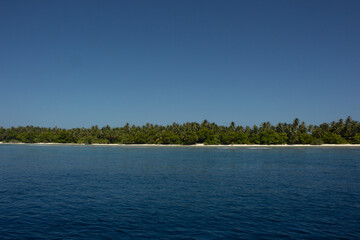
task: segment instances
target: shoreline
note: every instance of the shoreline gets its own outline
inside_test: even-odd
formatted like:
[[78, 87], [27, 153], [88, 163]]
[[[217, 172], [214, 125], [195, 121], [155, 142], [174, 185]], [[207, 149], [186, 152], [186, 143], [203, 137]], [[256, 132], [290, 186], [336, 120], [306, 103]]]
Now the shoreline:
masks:
[[64, 146], [68, 145], [69, 146], [106, 146], [129, 147], [181, 147], [204, 148], [230, 148], [228, 147], [235, 148], [253, 148], [251, 147], [260, 148], [264, 147], [277, 148], [286, 148], [309, 147], [311, 148], [316, 147], [360, 147], [360, 144], [324, 144], [320, 145], [300, 144], [289, 145], [285, 144], [281, 145], [270, 145], [252, 144], [246, 145], [248, 144], [240, 144], [218, 145], [208, 145], [197, 143], [199, 144], [191, 145], [167, 144], [97, 144], [99, 143], [92, 144], [70, 143], [24, 143], [18, 142], [20, 143], [14, 143], [0, 142], [0, 144], [9, 145], [59, 145]]

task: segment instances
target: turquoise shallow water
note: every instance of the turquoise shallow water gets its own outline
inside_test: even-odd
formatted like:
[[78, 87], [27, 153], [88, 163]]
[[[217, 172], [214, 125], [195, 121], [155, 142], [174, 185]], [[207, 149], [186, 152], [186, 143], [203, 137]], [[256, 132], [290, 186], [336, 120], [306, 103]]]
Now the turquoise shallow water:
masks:
[[13, 145], [0, 145], [0, 239], [7, 239], [333, 239], [360, 239], [360, 148], [274, 148], [270, 149], [232, 148], [179, 148], [80, 146]]

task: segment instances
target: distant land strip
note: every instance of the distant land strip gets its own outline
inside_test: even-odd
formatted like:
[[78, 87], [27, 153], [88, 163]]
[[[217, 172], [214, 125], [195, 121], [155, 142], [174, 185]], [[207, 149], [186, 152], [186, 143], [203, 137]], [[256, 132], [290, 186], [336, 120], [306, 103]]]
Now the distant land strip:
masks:
[[174, 123], [166, 126], [156, 125], [148, 123], [142, 126], [131, 125], [127, 123], [122, 127], [117, 127], [113, 128], [109, 126], [102, 127], [94, 126], [90, 128], [79, 128], [65, 129], [56, 127], [52, 128], [30, 126], [22, 127], [12, 127], [8, 128], [0, 127], [0, 143], [52, 143], [73, 144], [122, 145], [139, 145], [148, 146], [165, 145], [172, 146], [183, 145], [206, 146], [248, 146], [252, 145], [275, 146], [295, 146], [314, 145], [331, 146], [335, 144], [339, 146], [348, 146], [360, 144], [360, 121], [354, 121], [349, 115], [344, 122], [343, 118], [329, 123], [323, 123], [319, 125], [307, 125], [297, 118], [291, 123], [279, 123], [274, 126], [269, 122], [265, 122], [257, 126], [238, 126], [233, 122], [228, 126], [220, 126], [215, 123], [211, 123], [205, 120], [201, 123], [193, 122], [189, 122], [182, 124]]

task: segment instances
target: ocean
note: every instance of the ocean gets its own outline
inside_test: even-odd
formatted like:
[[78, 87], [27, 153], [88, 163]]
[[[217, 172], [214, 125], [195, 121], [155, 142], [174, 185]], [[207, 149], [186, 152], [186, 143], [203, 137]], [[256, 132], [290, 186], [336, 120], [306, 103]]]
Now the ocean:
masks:
[[4, 145], [0, 146], [0, 239], [360, 239], [360, 148], [323, 148], [319, 147], [253, 148], [220, 147], [216, 148], [172, 147], [80, 146], [56, 145]]

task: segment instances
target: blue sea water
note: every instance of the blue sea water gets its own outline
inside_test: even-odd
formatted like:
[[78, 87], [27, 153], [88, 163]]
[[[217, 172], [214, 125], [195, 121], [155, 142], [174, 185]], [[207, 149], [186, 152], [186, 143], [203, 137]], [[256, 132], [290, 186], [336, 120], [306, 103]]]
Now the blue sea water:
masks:
[[273, 148], [269, 149], [247, 148], [187, 148], [79, 146], [15, 145], [0, 145], [0, 239], [7, 239], [360, 239], [360, 148]]

